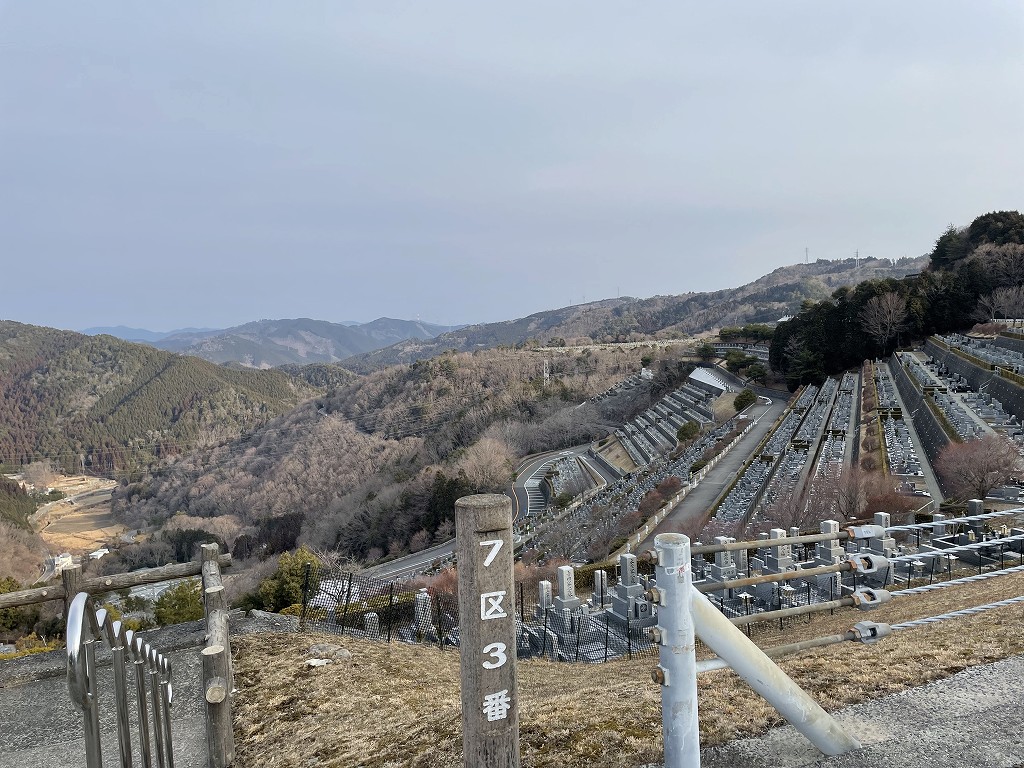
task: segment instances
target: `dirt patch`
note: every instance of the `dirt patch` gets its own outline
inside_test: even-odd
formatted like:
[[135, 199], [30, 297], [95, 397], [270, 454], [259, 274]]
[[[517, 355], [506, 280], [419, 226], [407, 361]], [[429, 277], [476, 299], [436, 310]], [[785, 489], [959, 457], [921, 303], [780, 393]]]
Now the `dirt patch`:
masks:
[[[237, 766], [362, 766], [366, 768], [456, 768], [461, 765], [459, 653], [423, 646], [377, 643], [344, 637], [288, 634], [247, 636], [235, 639], [236, 681], [240, 690], [235, 709]], [[654, 659], [586, 665], [531, 661], [519, 663], [523, 768], [613, 768], [661, 761], [660, 688], [649, 681]], [[1013, 605], [967, 618], [898, 632], [874, 646], [844, 643], [786, 658], [780, 665], [826, 709], [832, 710], [946, 677], [966, 668], [1024, 652], [1024, 638], [1019, 631], [1022, 606]], [[1024, 594], [1023, 574], [893, 600], [870, 614], [848, 610], [760, 633], [754, 638], [764, 647], [841, 632], [863, 618], [894, 623]], [[760, 733], [782, 722], [777, 713], [730, 671], [700, 675], [698, 686], [702, 744], [708, 746]], [[352, 660], [313, 669], [305, 665], [307, 647], [321, 641], [340, 643], [352, 653]]]
[[736, 415], [736, 410], [734, 406], [735, 399], [738, 393], [724, 393], [713, 401], [713, 411], [716, 422], [721, 423]]
[[83, 554], [94, 550], [118, 537], [126, 530], [124, 526], [116, 523], [111, 514], [110, 492], [117, 484], [113, 481], [98, 478], [61, 476], [50, 486], [66, 495], [65, 499], [42, 506], [30, 519], [34, 527], [51, 550], [76, 554]]
[[628, 473], [637, 469], [637, 465], [630, 457], [618, 439], [616, 438], [611, 441], [606, 447], [600, 449], [599, 453], [606, 458], [609, 462], [618, 467], [624, 472]]

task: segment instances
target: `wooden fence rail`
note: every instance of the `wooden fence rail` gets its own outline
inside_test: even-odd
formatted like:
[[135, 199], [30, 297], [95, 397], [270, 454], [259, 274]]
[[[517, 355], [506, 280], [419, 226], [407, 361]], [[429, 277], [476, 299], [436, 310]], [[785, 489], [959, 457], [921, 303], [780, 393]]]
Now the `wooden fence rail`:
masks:
[[[197, 561], [187, 563], [173, 564], [154, 568], [142, 569], [133, 572], [93, 577], [84, 577], [79, 566], [63, 570], [62, 575], [62, 584], [0, 594], [0, 609], [13, 608], [56, 600], [62, 600], [67, 605], [80, 592], [86, 592], [90, 595], [119, 590], [172, 579], [201, 575], [203, 565]], [[217, 562], [219, 566], [228, 567], [231, 563], [231, 554], [218, 555]]]

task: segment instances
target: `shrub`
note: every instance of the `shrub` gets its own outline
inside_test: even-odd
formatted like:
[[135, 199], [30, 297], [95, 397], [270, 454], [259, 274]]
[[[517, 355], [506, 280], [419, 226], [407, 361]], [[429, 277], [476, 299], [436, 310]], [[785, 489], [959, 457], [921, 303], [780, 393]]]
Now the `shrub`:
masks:
[[156, 600], [154, 604], [154, 614], [157, 624], [162, 626], [197, 620], [202, 618], [204, 614], [201, 593], [201, 582], [197, 579], [190, 579], [164, 591]]

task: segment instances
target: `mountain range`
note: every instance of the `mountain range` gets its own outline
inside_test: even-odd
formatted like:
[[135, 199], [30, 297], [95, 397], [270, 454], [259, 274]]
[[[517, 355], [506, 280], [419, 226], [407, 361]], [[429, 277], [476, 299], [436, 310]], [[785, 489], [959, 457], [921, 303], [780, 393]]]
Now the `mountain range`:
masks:
[[197, 329], [189, 328], [163, 333], [123, 327], [87, 329], [87, 333], [106, 333], [125, 339], [147, 343], [160, 349], [201, 358], [219, 364], [233, 363], [246, 367], [263, 369], [285, 365], [305, 365], [313, 363], [333, 363], [357, 354], [379, 349], [407, 339], [426, 340], [448, 330], [449, 326], [381, 317], [369, 323], [336, 323], [305, 318], [256, 321], [225, 329]]
[[837, 289], [867, 280], [898, 279], [921, 271], [928, 263], [928, 256], [895, 260], [869, 258], [814, 262], [781, 267], [744, 286], [719, 291], [637, 299], [630, 297], [603, 300], [541, 312], [515, 320], [466, 326], [428, 340], [409, 338], [386, 347], [356, 355], [342, 362], [347, 369], [363, 373], [390, 365], [430, 358], [447, 351], [472, 351], [483, 348], [522, 345], [533, 341], [541, 345], [604, 342], [639, 341], [649, 337], [666, 338], [693, 336], [719, 327], [778, 321], [782, 317], [797, 314], [805, 301], [819, 301], [829, 298]]
[[104, 473], [154, 460], [200, 444], [217, 444], [251, 431], [317, 393], [308, 383], [284, 372], [235, 369], [106, 336], [94, 336], [0, 320], [0, 463], [20, 465], [44, 456], [69, 470], [85, 467]]

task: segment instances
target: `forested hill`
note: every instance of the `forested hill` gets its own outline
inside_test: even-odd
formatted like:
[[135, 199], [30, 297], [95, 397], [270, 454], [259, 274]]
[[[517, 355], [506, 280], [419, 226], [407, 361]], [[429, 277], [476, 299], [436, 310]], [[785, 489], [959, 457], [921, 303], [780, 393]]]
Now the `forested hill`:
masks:
[[[517, 457], [582, 443], [605, 435], [685, 378], [693, 366], [670, 352], [635, 348], [576, 352], [568, 350], [495, 350], [445, 355], [409, 366], [394, 366], [339, 387], [273, 421], [248, 438], [206, 451], [197, 451], [116, 491], [115, 511], [130, 528], [164, 521], [167, 534], [195, 541], [196, 530], [217, 537], [238, 557], [293, 548], [301, 530], [301, 540], [323, 550], [339, 549], [343, 554], [373, 561], [386, 552], [418, 551], [432, 541], [451, 538], [454, 499], [472, 492], [501, 492], [508, 486]], [[639, 371], [643, 357], [656, 373], [652, 380], [593, 402], [580, 403]], [[175, 555], [165, 550], [140, 547], [111, 561], [128, 569], [163, 561]]]
[[69, 470], [82, 464], [101, 472], [148, 463], [154, 458], [178, 452], [182, 446], [217, 443], [251, 431], [315, 393], [307, 384], [279, 371], [234, 370], [106, 336], [92, 336], [0, 320], [0, 463], [23, 464], [41, 457], [55, 459]]
[[1016, 211], [1001, 211], [978, 216], [968, 227], [950, 227], [938, 237], [923, 272], [900, 279], [873, 279], [834, 292], [827, 300], [807, 303], [799, 314], [776, 328], [771, 351], [772, 368], [784, 373], [791, 388], [810, 382], [820, 382], [825, 376], [860, 364], [864, 359], [889, 355], [896, 347], [934, 334], [969, 330], [975, 323], [1007, 317], [1024, 317], [1024, 215]]
[[293, 319], [261, 320], [222, 330], [178, 333], [150, 342], [158, 348], [199, 357], [217, 363], [238, 363], [247, 367], [264, 368], [293, 364], [332, 363], [359, 353], [377, 349], [407, 339], [429, 339], [444, 331], [445, 327], [422, 322], [381, 318], [365, 324], [347, 325], [306, 318]]
[[741, 326], [748, 323], [771, 322], [799, 311], [804, 301], [825, 299], [839, 287], [853, 285], [867, 278], [900, 278], [919, 271], [927, 264], [927, 257], [894, 261], [882, 259], [819, 260], [815, 262], [781, 267], [753, 282], [740, 287], [713, 292], [636, 299], [629, 297], [599, 301], [537, 313], [517, 320], [468, 326], [427, 341], [412, 339], [343, 360], [342, 366], [360, 372], [368, 372], [389, 365], [430, 358], [447, 351], [472, 351], [483, 348], [521, 345], [531, 340], [544, 344], [632, 341], [650, 337], [669, 338], [695, 334], [724, 326]]

